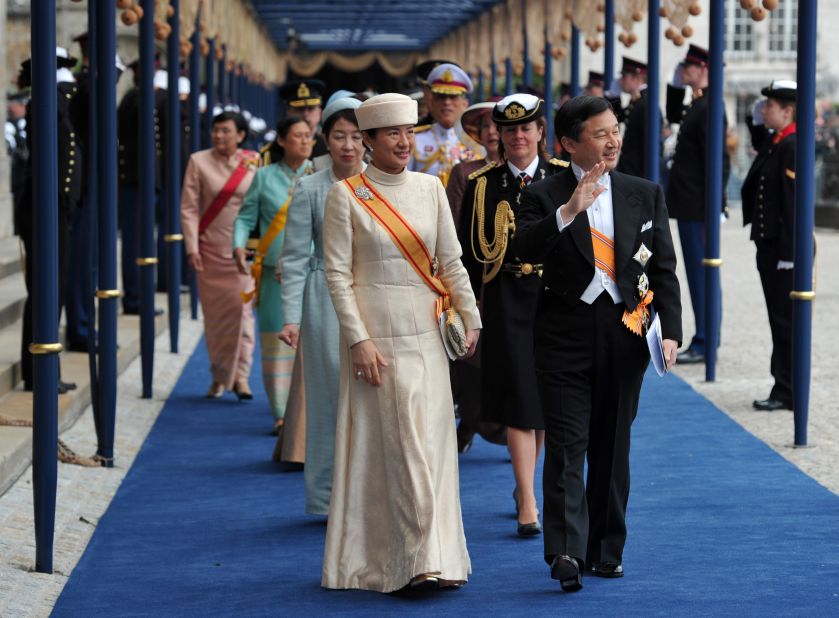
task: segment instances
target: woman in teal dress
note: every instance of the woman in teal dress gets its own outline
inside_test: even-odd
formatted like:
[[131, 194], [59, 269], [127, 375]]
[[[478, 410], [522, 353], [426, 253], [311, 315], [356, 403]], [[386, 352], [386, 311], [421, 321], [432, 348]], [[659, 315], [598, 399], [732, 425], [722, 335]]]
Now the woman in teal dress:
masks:
[[334, 183], [362, 172], [364, 150], [354, 111], [362, 102], [355, 98], [339, 98], [326, 106], [323, 115], [323, 130], [330, 158], [330, 166], [300, 181], [289, 210], [286, 241], [282, 250], [279, 266], [282, 272], [282, 309], [285, 322], [280, 338], [296, 348], [300, 333], [305, 340], [303, 363], [306, 404], [306, 440], [304, 473], [306, 488], [306, 511], [311, 514], [328, 515], [332, 483], [339, 382], [339, 324], [326, 284], [323, 256], [323, 217], [327, 193]]
[[[240, 272], [248, 273], [246, 245], [251, 232], [258, 225], [262, 237], [252, 270], [257, 287], [254, 299], [256, 304], [264, 385], [275, 421], [274, 428], [282, 426], [287, 403], [295, 352], [293, 348], [277, 338], [285, 322], [281, 306], [281, 288], [276, 276], [275, 267], [283, 245], [287, 212], [298, 181], [311, 172], [312, 136], [307, 123], [299, 116], [282, 119], [277, 127], [276, 156], [272, 156], [273, 163], [257, 170], [235, 222], [233, 238], [234, 256]], [[269, 235], [274, 238], [267, 244]]]

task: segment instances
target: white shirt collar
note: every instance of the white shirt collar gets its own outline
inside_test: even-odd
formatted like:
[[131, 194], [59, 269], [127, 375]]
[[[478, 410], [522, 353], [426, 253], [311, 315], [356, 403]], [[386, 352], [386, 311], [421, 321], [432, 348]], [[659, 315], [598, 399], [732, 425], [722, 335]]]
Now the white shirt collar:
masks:
[[507, 163], [508, 168], [510, 169], [514, 176], [519, 177], [522, 172], [526, 174], [532, 179], [534, 178], [539, 164], [539, 159], [538, 154], [529, 165], [524, 169], [520, 169], [515, 166], [512, 162], [508, 160]]
[[[587, 171], [582, 168], [578, 165], [572, 161], [571, 166], [573, 172], [578, 182]], [[597, 184], [610, 189], [610, 176], [608, 172], [607, 172], [601, 176]]]

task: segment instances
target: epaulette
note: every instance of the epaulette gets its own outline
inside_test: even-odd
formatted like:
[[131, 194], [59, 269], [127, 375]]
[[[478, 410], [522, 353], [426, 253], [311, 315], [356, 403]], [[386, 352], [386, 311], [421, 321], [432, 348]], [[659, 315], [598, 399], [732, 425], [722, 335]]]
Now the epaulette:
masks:
[[259, 149], [260, 166], [268, 166], [271, 162], [271, 158], [270, 149], [272, 145], [272, 142], [268, 142]]
[[432, 125], [428, 124], [426, 125], [419, 125], [415, 127], [414, 128], [414, 134], [421, 133], [427, 131], [431, 129]]
[[555, 166], [567, 168], [570, 164], [569, 162], [556, 158], [553, 158], [549, 159], [548, 163]]
[[468, 179], [472, 180], [486, 173], [490, 170], [497, 166], [497, 162], [491, 161], [484, 166], [475, 171], [468, 175]]

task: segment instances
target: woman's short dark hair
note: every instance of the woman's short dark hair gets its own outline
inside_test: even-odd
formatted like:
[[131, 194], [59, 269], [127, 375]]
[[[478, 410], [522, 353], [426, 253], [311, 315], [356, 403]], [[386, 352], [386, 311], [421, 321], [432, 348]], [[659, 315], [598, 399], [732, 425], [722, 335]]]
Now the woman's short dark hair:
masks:
[[561, 105], [555, 116], [555, 135], [560, 141], [564, 136], [578, 142], [585, 121], [608, 110], [613, 110], [611, 103], [603, 97], [598, 97], [583, 95], [570, 99]]
[[358, 126], [357, 120], [354, 109], [342, 109], [332, 114], [323, 124], [323, 135], [327, 137], [339, 119], [343, 119], [356, 126], [356, 130]]
[[299, 123], [307, 121], [301, 116], [292, 115], [281, 118], [276, 127], [276, 136], [269, 149], [270, 157], [271, 162], [279, 163], [284, 157], [284, 149], [277, 143], [276, 138], [286, 138], [292, 126]]
[[238, 143], [240, 144], [246, 140], [249, 129], [247, 121], [242, 114], [234, 111], [224, 111], [212, 117], [211, 126], [229, 121], [233, 121], [237, 133], [245, 132], [245, 138]]
[[[547, 124], [544, 116], [540, 116], [535, 121], [537, 128], [541, 129], [542, 133], [542, 136], [537, 145], [537, 155], [545, 160], [549, 158], [547, 151]], [[498, 150], [500, 159], [505, 161], [506, 157], [504, 148], [503, 139], [500, 138], [503, 131], [503, 126], [496, 124], [499, 135], [499, 141]]]

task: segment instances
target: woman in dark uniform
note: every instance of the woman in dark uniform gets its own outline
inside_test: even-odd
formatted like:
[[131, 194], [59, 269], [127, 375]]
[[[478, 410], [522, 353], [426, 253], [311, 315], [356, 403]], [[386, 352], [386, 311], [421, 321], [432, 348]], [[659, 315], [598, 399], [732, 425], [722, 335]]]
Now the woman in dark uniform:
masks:
[[516, 484], [514, 492], [520, 536], [533, 536], [541, 532], [534, 490], [535, 469], [544, 440], [544, 427], [535, 374], [533, 344], [534, 319], [541, 290], [540, 265], [522, 262], [514, 253], [510, 241], [515, 231], [515, 215], [519, 205], [520, 194], [529, 183], [540, 181], [568, 164], [545, 156], [545, 137], [544, 102], [534, 95], [513, 94], [499, 101], [492, 110], [492, 118], [500, 131], [502, 164], [487, 166], [471, 174], [464, 198], [458, 236], [463, 248], [463, 260], [477, 296], [483, 288], [480, 304], [484, 326], [481, 357], [482, 373], [482, 420], [506, 425], [508, 442]]

